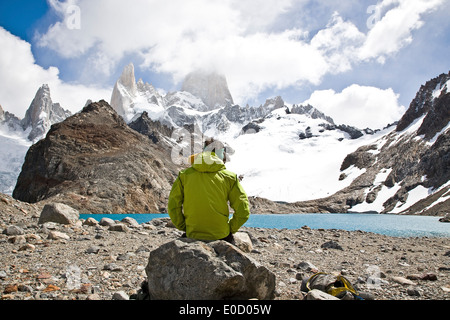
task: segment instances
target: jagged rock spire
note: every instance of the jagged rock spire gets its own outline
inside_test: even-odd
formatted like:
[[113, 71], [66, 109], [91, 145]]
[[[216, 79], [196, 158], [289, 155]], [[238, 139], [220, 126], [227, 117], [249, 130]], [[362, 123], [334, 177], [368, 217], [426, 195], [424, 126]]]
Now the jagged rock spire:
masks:
[[197, 97], [202, 99], [205, 104], [212, 110], [219, 108], [219, 107], [230, 106], [234, 104], [233, 99], [229, 90], [225, 76], [212, 72], [196, 71], [187, 75], [182, 86], [182, 90], [190, 93]]
[[60, 122], [72, 114], [61, 107], [59, 103], [53, 103], [51, 98], [49, 85], [45, 84], [39, 88], [21, 124], [24, 130], [31, 127], [31, 131], [28, 137], [29, 141], [34, 141], [43, 137], [50, 128], [52, 124]]

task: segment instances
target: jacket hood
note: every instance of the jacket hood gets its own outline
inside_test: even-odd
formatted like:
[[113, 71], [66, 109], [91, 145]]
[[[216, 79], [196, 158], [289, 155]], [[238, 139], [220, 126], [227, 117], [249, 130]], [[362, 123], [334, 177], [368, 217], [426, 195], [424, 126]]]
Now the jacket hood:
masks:
[[196, 171], [201, 172], [207, 172], [211, 173], [220, 171], [226, 169], [225, 165], [222, 160], [218, 157], [216, 155], [214, 152], [203, 152], [195, 157], [194, 162], [192, 166]]

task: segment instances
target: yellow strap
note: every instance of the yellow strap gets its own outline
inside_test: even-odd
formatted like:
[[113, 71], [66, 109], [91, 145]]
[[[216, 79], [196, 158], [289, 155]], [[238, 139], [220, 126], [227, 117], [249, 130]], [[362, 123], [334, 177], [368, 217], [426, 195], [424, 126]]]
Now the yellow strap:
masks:
[[311, 281], [316, 277], [323, 274], [324, 275], [326, 275], [326, 273], [322, 272], [318, 272], [320, 273], [317, 273], [311, 276], [307, 282], [306, 285], [306, 289], [307, 287], [308, 291], [311, 291], [310, 284]]
[[[336, 296], [345, 291], [348, 291], [356, 295], [358, 295], [358, 293], [357, 292], [346, 278], [342, 276], [337, 276], [337, 280], [342, 282], [344, 286], [345, 287], [341, 287], [337, 288], [333, 286], [329, 288], [327, 293]], [[306, 284], [307, 291], [311, 291], [310, 284], [311, 281], [315, 278], [320, 275], [327, 275], [327, 273], [321, 272], [315, 274], [310, 277]]]

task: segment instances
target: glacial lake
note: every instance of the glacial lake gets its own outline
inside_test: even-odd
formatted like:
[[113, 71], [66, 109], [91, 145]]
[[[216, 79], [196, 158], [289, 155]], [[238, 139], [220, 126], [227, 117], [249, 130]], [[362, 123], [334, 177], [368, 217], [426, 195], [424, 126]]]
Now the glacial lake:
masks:
[[[439, 217], [417, 216], [408, 216], [376, 214], [352, 214], [286, 214], [252, 215], [244, 226], [249, 227], [255, 227], [273, 229], [298, 229], [305, 225], [313, 229], [338, 229], [350, 231], [359, 230], [397, 237], [450, 237], [450, 223], [445, 223], [439, 222]], [[119, 221], [128, 216], [133, 218], [140, 224], [144, 223], [156, 218], [169, 217], [168, 214], [80, 214], [80, 219], [86, 219], [92, 217], [99, 222], [104, 216]]]

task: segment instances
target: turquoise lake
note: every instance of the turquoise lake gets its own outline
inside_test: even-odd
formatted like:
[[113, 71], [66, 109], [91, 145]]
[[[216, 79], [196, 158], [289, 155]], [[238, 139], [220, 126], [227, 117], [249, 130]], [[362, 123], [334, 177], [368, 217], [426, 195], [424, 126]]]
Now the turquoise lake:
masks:
[[[439, 222], [439, 217], [415, 216], [384, 215], [378, 214], [282, 214], [278, 215], [274, 214], [268, 215], [251, 215], [250, 218], [244, 226], [249, 227], [256, 227], [272, 229], [298, 229], [305, 225], [313, 229], [338, 229], [350, 231], [358, 230], [398, 237], [450, 237], [450, 223], [445, 223]], [[102, 215], [94, 214], [81, 214], [79, 218], [86, 219], [91, 216], [99, 222], [104, 216], [119, 221], [128, 216], [136, 219], [138, 223], [142, 224], [156, 218], [168, 217], [168, 214], [106, 214]]]

